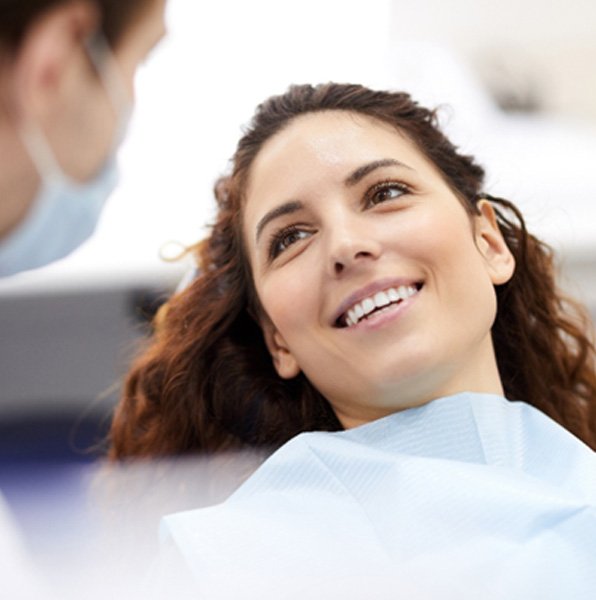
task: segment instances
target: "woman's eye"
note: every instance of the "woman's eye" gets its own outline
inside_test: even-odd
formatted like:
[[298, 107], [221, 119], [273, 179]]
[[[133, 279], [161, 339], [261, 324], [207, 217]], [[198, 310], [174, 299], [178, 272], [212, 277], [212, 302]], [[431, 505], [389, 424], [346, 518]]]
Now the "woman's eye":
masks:
[[370, 206], [380, 204], [387, 201], [397, 199], [409, 191], [407, 187], [403, 184], [391, 182], [385, 182], [374, 186], [366, 193], [366, 204]]
[[275, 233], [271, 242], [269, 254], [270, 258], [273, 259], [289, 248], [289, 247], [297, 242], [310, 236], [311, 232], [292, 226]]

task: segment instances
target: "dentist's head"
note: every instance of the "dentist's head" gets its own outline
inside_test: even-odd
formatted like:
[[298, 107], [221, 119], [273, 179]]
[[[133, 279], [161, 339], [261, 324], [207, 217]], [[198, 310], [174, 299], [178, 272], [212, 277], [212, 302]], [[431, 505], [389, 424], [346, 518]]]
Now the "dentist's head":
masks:
[[163, 36], [165, 0], [0, 0], [0, 177], [0, 277], [38, 267], [67, 255], [91, 235], [105, 201], [115, 186], [117, 178], [115, 155], [123, 138], [134, 100], [133, 82], [136, 69]]

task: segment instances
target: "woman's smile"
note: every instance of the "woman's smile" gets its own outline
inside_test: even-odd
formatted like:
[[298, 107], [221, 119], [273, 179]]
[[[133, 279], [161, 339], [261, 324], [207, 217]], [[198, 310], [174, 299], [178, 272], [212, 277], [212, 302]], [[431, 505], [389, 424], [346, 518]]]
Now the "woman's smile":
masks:
[[379, 315], [388, 314], [395, 314], [398, 307], [402, 306], [422, 289], [423, 283], [397, 279], [393, 281], [382, 280], [365, 287], [353, 294], [343, 302], [337, 316], [334, 320], [334, 327], [354, 329], [360, 324], [377, 323]]

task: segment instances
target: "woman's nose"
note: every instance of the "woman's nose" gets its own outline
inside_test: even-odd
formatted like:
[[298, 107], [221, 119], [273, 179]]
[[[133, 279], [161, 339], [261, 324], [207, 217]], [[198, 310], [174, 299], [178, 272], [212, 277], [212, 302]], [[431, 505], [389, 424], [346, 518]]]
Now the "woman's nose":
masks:
[[376, 260], [381, 255], [381, 243], [375, 239], [373, 232], [363, 224], [345, 223], [341, 227], [337, 225], [332, 233], [328, 263], [333, 276], [337, 276], [352, 269], [368, 265], [370, 261]]

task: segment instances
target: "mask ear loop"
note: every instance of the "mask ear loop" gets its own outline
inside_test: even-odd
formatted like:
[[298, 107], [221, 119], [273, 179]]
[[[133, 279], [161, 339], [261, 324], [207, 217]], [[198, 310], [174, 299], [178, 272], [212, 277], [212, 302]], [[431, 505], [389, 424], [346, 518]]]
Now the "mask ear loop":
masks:
[[115, 114], [119, 120], [114, 138], [113, 148], [117, 148], [124, 139], [132, 111], [132, 104], [124, 82], [124, 78], [119, 65], [103, 33], [99, 30], [84, 42], [85, 48], [90, 60], [98, 75], [106, 91]]
[[53, 181], [59, 179], [64, 179], [63, 171], [49, 143], [38, 127], [30, 121], [25, 121], [19, 128], [22, 140], [37, 171], [42, 181]]

